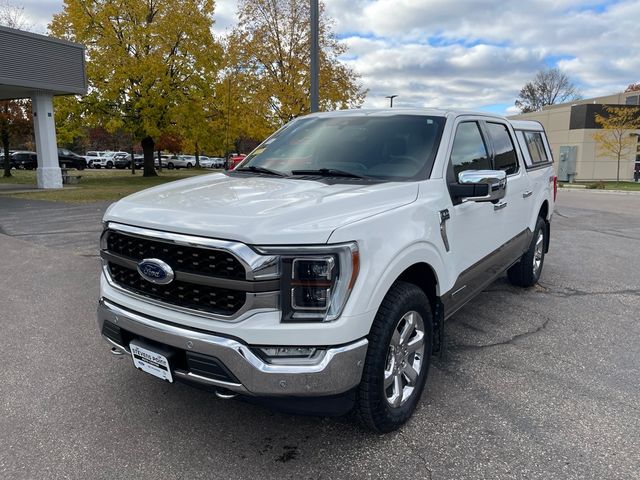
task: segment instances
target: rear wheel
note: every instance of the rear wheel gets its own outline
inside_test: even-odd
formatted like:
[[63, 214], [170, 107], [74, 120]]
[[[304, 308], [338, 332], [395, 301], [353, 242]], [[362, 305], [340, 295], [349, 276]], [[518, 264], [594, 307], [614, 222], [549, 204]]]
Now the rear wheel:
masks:
[[167, 168], [171, 170], [175, 168], [174, 164], [171, 162], [170, 161], [167, 165]]
[[509, 268], [507, 272], [509, 280], [513, 285], [524, 287], [530, 287], [536, 284], [540, 277], [544, 262], [547, 231], [545, 220], [540, 217], [538, 217], [531, 244], [518, 263]]
[[192, 164], [191, 163], [187, 163], [186, 168], [188, 169], [192, 168]]
[[109, 169], [113, 168], [114, 165], [112, 161], [108, 161], [106, 165], [106, 168]]
[[430, 362], [432, 347], [432, 316], [429, 301], [424, 292], [415, 285], [403, 282], [397, 282], [386, 295], [377, 314], [369, 336], [369, 345], [362, 380], [358, 390], [357, 403], [357, 414], [364, 425], [378, 432], [387, 432], [397, 429], [410, 418], [420, 398], [426, 379]]

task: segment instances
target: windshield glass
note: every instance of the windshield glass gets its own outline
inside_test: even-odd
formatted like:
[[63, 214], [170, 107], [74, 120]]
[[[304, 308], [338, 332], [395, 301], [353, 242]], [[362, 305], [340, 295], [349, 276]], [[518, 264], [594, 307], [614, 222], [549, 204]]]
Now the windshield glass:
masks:
[[320, 174], [343, 172], [355, 176], [378, 179], [395, 180], [409, 180], [429, 172], [436, 154], [445, 121], [445, 117], [413, 115], [373, 116], [356, 115], [352, 116], [303, 118], [295, 121], [264, 142], [245, 159], [240, 166], [240, 170], [253, 166], [267, 169], [287, 175], [309, 175], [315, 170]]

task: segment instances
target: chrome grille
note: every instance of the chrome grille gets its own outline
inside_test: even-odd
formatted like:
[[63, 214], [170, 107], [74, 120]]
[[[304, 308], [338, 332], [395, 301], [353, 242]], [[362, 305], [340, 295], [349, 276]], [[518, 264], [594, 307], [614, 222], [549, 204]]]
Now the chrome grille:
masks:
[[230, 253], [223, 251], [186, 246], [158, 241], [125, 234], [119, 232], [109, 231], [107, 239], [107, 251], [138, 261], [147, 258], [157, 258], [169, 264], [173, 269], [193, 273], [224, 278], [244, 280], [246, 275], [243, 265]]
[[[104, 272], [111, 286], [136, 296], [178, 311], [184, 311], [221, 320], [237, 320], [257, 309], [278, 310], [280, 284], [278, 278], [278, 264], [274, 262], [274, 257], [259, 255], [245, 245], [233, 242], [169, 233], [117, 224], [110, 224], [101, 237], [101, 254]], [[157, 259], [167, 264], [173, 271], [173, 280], [166, 284], [152, 283], [138, 273], [138, 264], [145, 259]]]
[[137, 271], [108, 261], [108, 266], [111, 277], [119, 286], [133, 292], [146, 297], [191, 309], [228, 316], [237, 312], [244, 304], [246, 300], [246, 292], [202, 285], [179, 281], [174, 281], [167, 285], [159, 285], [148, 282], [141, 277]]

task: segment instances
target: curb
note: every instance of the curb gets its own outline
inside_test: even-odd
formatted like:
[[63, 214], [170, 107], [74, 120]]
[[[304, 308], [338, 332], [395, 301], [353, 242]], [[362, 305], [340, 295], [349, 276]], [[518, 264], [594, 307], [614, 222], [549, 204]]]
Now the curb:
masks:
[[595, 189], [564, 187], [558, 188], [558, 192], [570, 191], [579, 192], [589, 192], [605, 194], [613, 194], [636, 195], [640, 195], [640, 191], [615, 190]]

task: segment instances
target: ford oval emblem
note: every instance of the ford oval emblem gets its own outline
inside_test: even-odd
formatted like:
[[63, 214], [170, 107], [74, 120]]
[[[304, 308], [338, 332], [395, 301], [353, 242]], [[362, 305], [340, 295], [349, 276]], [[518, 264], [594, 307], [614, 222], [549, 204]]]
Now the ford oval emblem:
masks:
[[141, 277], [152, 283], [164, 285], [173, 281], [174, 277], [174, 271], [168, 264], [161, 260], [152, 258], [153, 259], [143, 259], [137, 266], [137, 270]]

